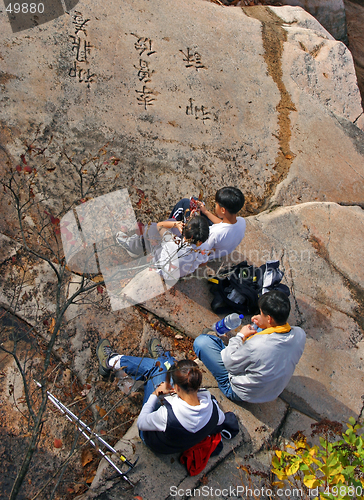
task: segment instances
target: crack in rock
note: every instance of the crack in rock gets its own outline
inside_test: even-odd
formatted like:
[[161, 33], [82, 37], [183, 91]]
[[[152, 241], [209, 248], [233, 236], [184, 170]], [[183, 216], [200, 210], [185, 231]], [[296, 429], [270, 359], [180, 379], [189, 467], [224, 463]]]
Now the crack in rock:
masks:
[[262, 36], [264, 52], [263, 56], [267, 66], [268, 72], [277, 86], [281, 97], [276, 109], [278, 113], [278, 132], [279, 150], [275, 162], [274, 170], [276, 172], [267, 183], [263, 197], [266, 201], [262, 205], [261, 210], [265, 210], [269, 205], [269, 199], [274, 193], [276, 186], [288, 175], [292, 162], [296, 155], [290, 150], [291, 129], [290, 112], [297, 110], [283, 81], [282, 57], [284, 48], [284, 44], [287, 40], [287, 33], [283, 26], [283, 20], [267, 7], [259, 7], [241, 8], [247, 16], [257, 19], [262, 23]]
[[[364, 291], [362, 287], [355, 283], [341, 270], [331, 261], [329, 255], [328, 251], [326, 247], [320, 239], [312, 235], [309, 237], [309, 241], [318, 254], [330, 267], [334, 271], [340, 276], [348, 288], [351, 294], [353, 299], [357, 305], [354, 309], [352, 317], [358, 325], [362, 332], [364, 331]], [[357, 340], [357, 341], [361, 341], [362, 337]]]

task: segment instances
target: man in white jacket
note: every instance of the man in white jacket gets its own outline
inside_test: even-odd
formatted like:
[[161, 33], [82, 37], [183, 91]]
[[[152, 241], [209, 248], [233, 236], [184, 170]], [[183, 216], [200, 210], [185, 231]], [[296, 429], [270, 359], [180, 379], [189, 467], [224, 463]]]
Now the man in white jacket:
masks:
[[287, 322], [290, 311], [290, 303], [287, 295], [279, 291], [273, 290], [261, 296], [258, 303], [261, 314], [252, 317], [253, 325], [245, 325], [236, 336], [231, 338], [226, 347], [220, 337], [204, 334], [197, 337], [194, 343], [194, 349], [197, 355], [216, 378], [220, 389], [228, 398], [234, 401], [243, 401], [255, 403], [261, 403], [271, 401], [278, 397], [287, 385], [304, 350], [306, 335], [301, 327], [291, 327]]

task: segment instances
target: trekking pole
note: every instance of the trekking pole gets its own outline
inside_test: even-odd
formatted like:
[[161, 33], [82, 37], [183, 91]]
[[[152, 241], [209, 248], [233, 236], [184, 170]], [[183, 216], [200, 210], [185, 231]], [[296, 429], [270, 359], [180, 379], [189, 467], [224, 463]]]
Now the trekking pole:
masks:
[[[48, 398], [71, 422], [76, 424], [78, 430], [102, 456], [118, 473], [118, 474], [132, 486], [135, 486], [126, 475], [132, 468], [134, 468], [139, 458], [139, 456], [134, 463], [130, 462], [124, 455], [120, 455], [119, 452], [108, 443], [100, 436], [93, 431], [68, 408], [64, 405], [53, 395], [48, 390], [47, 393]], [[120, 460], [128, 465], [129, 469], [124, 473], [120, 470], [114, 462], [100, 449], [92, 438], [94, 437], [111, 452], [120, 458]], [[34, 380], [34, 381], [38, 387], [43, 387], [40, 383]]]

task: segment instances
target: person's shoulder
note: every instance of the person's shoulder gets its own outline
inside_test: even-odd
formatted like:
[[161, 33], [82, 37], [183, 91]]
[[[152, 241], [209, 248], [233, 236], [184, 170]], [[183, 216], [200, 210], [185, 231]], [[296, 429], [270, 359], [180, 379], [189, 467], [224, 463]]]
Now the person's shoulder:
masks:
[[198, 398], [200, 401], [200, 402], [204, 401], [205, 402], [212, 402], [213, 399], [215, 399], [213, 395], [206, 389], [204, 388], [202, 388], [198, 390]]
[[237, 217], [237, 220], [235, 224], [233, 225], [235, 226], [237, 225], [238, 227], [245, 228], [246, 226], [246, 222], [245, 218], [241, 217]]
[[304, 330], [300, 327], [296, 326], [292, 326], [291, 329], [292, 334], [293, 332], [294, 340], [296, 345], [303, 349], [306, 341], [306, 334]]
[[198, 397], [210, 399], [213, 397], [209, 390], [204, 388], [200, 388], [198, 391]]
[[306, 333], [305, 332], [301, 327], [297, 326], [291, 326], [291, 329], [294, 334], [306, 336]]

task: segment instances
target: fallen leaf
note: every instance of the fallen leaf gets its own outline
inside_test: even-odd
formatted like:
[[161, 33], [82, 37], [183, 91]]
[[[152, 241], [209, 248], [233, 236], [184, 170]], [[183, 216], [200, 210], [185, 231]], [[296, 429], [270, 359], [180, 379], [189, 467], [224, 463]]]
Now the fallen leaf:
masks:
[[97, 283], [99, 282], [103, 282], [104, 280], [103, 276], [101, 275], [100, 275], [93, 277], [92, 280], [93, 281]]
[[92, 462], [93, 458], [94, 458], [92, 453], [90, 449], [85, 449], [82, 451], [81, 458], [81, 462], [83, 467], [85, 467], [88, 463]]
[[91, 484], [93, 481], [96, 475], [96, 473], [94, 473], [86, 479], [86, 483], [89, 484]]
[[62, 448], [63, 444], [61, 440], [57, 438], [55, 438], [54, 441], [54, 447], [57, 448]]
[[200, 480], [201, 484], [206, 485], [208, 484], [208, 479], [206, 475], [204, 475]]
[[60, 219], [55, 217], [51, 215], [50, 214], [51, 223], [55, 225], [59, 224], [60, 223]]
[[106, 414], [107, 413], [105, 409], [101, 408], [97, 405], [95, 406], [101, 417], [104, 417]]
[[111, 163], [114, 165], [119, 165], [117, 164], [121, 161], [120, 158], [114, 157], [114, 156], [110, 158]]

